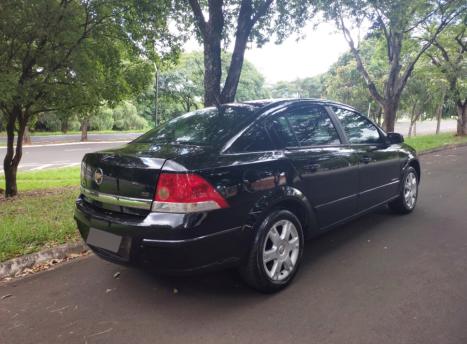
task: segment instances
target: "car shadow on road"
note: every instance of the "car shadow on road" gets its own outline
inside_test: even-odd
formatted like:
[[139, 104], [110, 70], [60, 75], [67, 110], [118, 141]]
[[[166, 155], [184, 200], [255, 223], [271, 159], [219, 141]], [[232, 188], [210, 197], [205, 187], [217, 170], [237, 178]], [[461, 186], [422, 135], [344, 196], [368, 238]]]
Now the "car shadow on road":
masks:
[[[224, 297], [250, 296], [257, 297], [261, 294], [251, 289], [243, 283], [238, 273], [234, 268], [229, 270], [210, 272], [187, 276], [174, 276], [157, 274], [141, 270], [133, 270], [131, 274], [137, 274], [136, 278], [143, 284], [150, 285], [154, 285], [159, 288], [170, 290], [174, 293], [179, 293], [201, 296], [204, 294], [213, 297], [220, 294]], [[324, 258], [354, 241], [362, 240], [361, 238], [370, 232], [381, 230], [387, 230], [392, 227], [387, 224], [395, 219], [395, 215], [390, 212], [386, 207], [382, 207], [365, 216], [343, 225], [306, 242], [305, 250], [302, 264], [300, 268], [299, 275], [306, 274]], [[131, 279], [129, 279], [126, 287], [131, 288]], [[293, 282], [297, 283], [300, 278]]]

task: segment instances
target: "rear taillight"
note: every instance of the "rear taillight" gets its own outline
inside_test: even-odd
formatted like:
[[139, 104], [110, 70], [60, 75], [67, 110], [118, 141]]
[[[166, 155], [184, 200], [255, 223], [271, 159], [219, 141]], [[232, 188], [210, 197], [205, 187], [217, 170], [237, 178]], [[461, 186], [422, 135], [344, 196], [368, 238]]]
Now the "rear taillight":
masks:
[[228, 207], [226, 200], [218, 193], [214, 187], [200, 176], [195, 174], [183, 173], [161, 173], [159, 177], [153, 203], [152, 210], [156, 212], [187, 213], [200, 212]]

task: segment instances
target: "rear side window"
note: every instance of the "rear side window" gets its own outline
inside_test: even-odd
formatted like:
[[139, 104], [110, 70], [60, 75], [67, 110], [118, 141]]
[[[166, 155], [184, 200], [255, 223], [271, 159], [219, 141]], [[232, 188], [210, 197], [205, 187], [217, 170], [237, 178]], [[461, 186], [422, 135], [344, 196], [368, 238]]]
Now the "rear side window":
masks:
[[218, 146], [224, 143], [253, 121], [255, 118], [255, 108], [247, 105], [237, 105], [233, 106], [227, 105], [218, 108], [214, 107], [202, 109], [179, 116], [152, 130], [132, 142], [137, 143], [170, 144], [188, 144], [205, 146], [206, 145]]
[[348, 139], [349, 143], [356, 144], [372, 144], [381, 142], [381, 137], [379, 132], [375, 125], [365, 117], [353, 111], [347, 109], [336, 107], [331, 108], [333, 109], [341, 123], [345, 133]]
[[255, 152], [262, 151], [273, 150], [273, 146], [269, 136], [265, 129], [259, 125], [255, 125], [245, 131], [233, 144], [229, 150], [229, 152], [237, 153], [250, 152]]
[[308, 107], [298, 108], [278, 117], [273, 120], [272, 129], [284, 146], [303, 146], [340, 144], [340, 138], [328, 114], [324, 108], [320, 106], [312, 106]]

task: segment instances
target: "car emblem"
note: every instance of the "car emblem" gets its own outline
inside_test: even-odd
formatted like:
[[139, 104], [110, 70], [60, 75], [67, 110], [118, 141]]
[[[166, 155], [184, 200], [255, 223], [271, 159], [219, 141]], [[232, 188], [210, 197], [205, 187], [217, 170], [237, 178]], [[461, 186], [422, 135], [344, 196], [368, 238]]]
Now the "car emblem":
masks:
[[99, 168], [95, 170], [94, 175], [94, 180], [97, 185], [101, 185], [103, 181], [104, 177], [104, 176], [103, 172], [101, 168]]

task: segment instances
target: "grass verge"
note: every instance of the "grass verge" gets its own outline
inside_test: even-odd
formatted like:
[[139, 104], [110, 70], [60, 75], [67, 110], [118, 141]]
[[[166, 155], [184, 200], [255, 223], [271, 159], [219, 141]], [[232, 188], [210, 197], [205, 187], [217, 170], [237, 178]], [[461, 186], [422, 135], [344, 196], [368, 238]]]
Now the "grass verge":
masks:
[[77, 187], [70, 187], [36, 191], [21, 192], [19, 196], [12, 199], [0, 198], [0, 262], [7, 260], [14, 257], [35, 252], [42, 249], [78, 239], [79, 235], [73, 217], [74, 201], [79, 192]]
[[[47, 188], [60, 187], [79, 186], [80, 170], [80, 166], [72, 167], [50, 169], [35, 171], [18, 171], [17, 180], [19, 193], [30, 190], [47, 189]], [[3, 173], [0, 177], [0, 188], [4, 189], [5, 181]]]
[[423, 135], [409, 138], [405, 138], [405, 142], [417, 150], [417, 152], [421, 152], [432, 149], [442, 147], [447, 145], [456, 144], [467, 143], [467, 137], [462, 137], [456, 136], [452, 133], [440, 133], [442, 134]]

